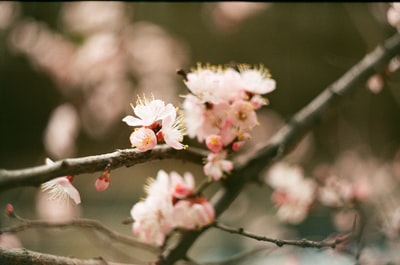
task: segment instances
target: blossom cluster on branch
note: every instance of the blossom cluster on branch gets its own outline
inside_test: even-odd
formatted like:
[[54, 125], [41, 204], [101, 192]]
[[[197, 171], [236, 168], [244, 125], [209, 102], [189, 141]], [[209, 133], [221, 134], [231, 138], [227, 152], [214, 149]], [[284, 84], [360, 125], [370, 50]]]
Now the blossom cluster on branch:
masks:
[[200, 142], [205, 143], [210, 152], [207, 158], [204, 168], [205, 175], [216, 181], [222, 178], [224, 174], [229, 173], [233, 168], [233, 162], [227, 157], [231, 153], [237, 151], [250, 138], [253, 127], [259, 124], [257, 117], [256, 110], [269, 103], [262, 95], [272, 92], [276, 86], [275, 80], [271, 78], [269, 71], [262, 65], [254, 67], [244, 64], [240, 64], [234, 67], [229, 66], [225, 67], [221, 66], [205, 65], [198, 64], [197, 68], [193, 69], [188, 73], [181, 71], [186, 85], [191, 93], [185, 95], [183, 106], [188, 136], [196, 139]]

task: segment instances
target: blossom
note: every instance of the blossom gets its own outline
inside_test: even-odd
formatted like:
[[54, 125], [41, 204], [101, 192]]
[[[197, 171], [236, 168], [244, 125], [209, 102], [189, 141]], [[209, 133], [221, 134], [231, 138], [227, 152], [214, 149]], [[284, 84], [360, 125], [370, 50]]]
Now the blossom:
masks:
[[157, 143], [157, 139], [155, 134], [153, 130], [143, 127], [137, 129], [132, 133], [130, 137], [130, 141], [132, 145], [132, 147], [136, 147], [141, 151], [147, 151], [153, 149], [154, 147]]
[[132, 227], [133, 234], [137, 236], [142, 240], [147, 243], [153, 243], [157, 245], [162, 245], [165, 239], [165, 235], [169, 233], [173, 227], [172, 224], [172, 200], [162, 200], [162, 197], [149, 197], [152, 199], [147, 199], [136, 204], [132, 207], [131, 211], [131, 215], [134, 220]]
[[400, 3], [393, 2], [395, 3], [391, 3], [391, 5], [387, 12], [387, 19], [390, 25], [394, 26], [392, 27], [400, 28]]
[[213, 135], [209, 135], [206, 139], [206, 145], [212, 152], [217, 153], [221, 150], [223, 146], [221, 136], [219, 135], [211, 134]]
[[177, 202], [174, 208], [174, 217], [173, 217], [176, 222], [178, 227], [180, 227], [188, 229], [192, 229], [210, 224], [215, 218], [215, 213], [212, 204], [202, 198], [194, 201], [186, 200], [181, 200]]
[[253, 69], [249, 66], [245, 64], [238, 65], [241, 79], [241, 84], [245, 91], [255, 94], [264, 94], [272, 92], [276, 87], [276, 81], [270, 77], [269, 71], [261, 65], [258, 69]]
[[257, 116], [251, 103], [243, 100], [239, 100], [234, 102], [231, 106], [231, 110], [229, 113], [228, 117], [230, 121], [234, 126], [239, 128], [243, 130], [251, 130], [254, 126], [258, 124]]
[[177, 117], [177, 111], [172, 104], [166, 104], [160, 100], [153, 100], [149, 102], [145, 99], [143, 100], [139, 98], [137, 106], [132, 107], [134, 112], [139, 118], [129, 115], [122, 120], [130, 126], [138, 126], [130, 136], [132, 147], [136, 147], [141, 151], [147, 151], [152, 149], [156, 146], [158, 142], [164, 142], [173, 148], [179, 150], [188, 147], [182, 143], [185, 133], [185, 128], [183, 125], [183, 116], [181, 115]]
[[156, 99], [149, 102], [146, 98], [142, 100], [139, 96], [136, 106], [131, 105], [132, 108], [137, 117], [129, 115], [123, 118], [122, 122], [123, 121], [130, 126], [150, 126], [155, 122], [175, 113], [175, 109], [172, 104], [166, 104], [161, 100]]
[[224, 150], [223, 152], [215, 153], [210, 153], [207, 158], [207, 163], [204, 165], [203, 170], [205, 175], [212, 178], [213, 180], [218, 181], [223, 176], [224, 172], [230, 173], [233, 168], [233, 162], [225, 159], [227, 155], [227, 154]]
[[170, 178], [170, 185], [171, 189], [170, 191], [173, 197], [178, 198], [184, 198], [190, 196], [194, 191], [195, 185], [194, 178], [192, 174], [188, 172], [184, 173], [183, 177], [180, 176], [177, 172], [173, 171], [169, 174]]
[[272, 201], [277, 208], [277, 216], [282, 220], [292, 224], [297, 224], [304, 220], [308, 213], [310, 207], [314, 200], [314, 194], [316, 189], [316, 185], [314, 181], [310, 179], [304, 178], [302, 170], [299, 166], [289, 165], [284, 162], [282, 162], [273, 166], [269, 171], [266, 180], [267, 182], [274, 190], [271, 197]]
[[156, 179], [151, 179], [146, 189], [147, 193], [147, 197], [133, 206], [131, 210], [131, 215], [134, 220], [132, 227], [133, 233], [145, 242], [159, 245], [163, 245], [166, 235], [173, 229], [179, 227], [181, 228], [192, 229], [206, 225], [212, 222], [216, 216], [213, 208], [206, 198], [200, 195], [194, 195], [194, 189], [195, 185], [193, 176], [188, 171], [182, 176], [178, 173], [173, 171], [169, 174], [163, 170], [159, 170]]
[[176, 120], [175, 115], [174, 113], [173, 115], [167, 116], [162, 122], [162, 127], [158, 135], [162, 135], [162, 140], [166, 142], [165, 143], [173, 148], [178, 150], [186, 148], [186, 145], [182, 144], [183, 139], [185, 132], [185, 130], [183, 126], [182, 116], [178, 117]]
[[[73, 200], [76, 204], [80, 204], [81, 200], [80, 195], [77, 189], [72, 185], [73, 177], [74, 176], [64, 176], [56, 178], [55, 178], [42, 184], [41, 187], [42, 191], [48, 191], [51, 199], [59, 200], [64, 201], [68, 201], [69, 198]], [[54, 162], [48, 158], [46, 160], [46, 164], [49, 165], [54, 164]]]

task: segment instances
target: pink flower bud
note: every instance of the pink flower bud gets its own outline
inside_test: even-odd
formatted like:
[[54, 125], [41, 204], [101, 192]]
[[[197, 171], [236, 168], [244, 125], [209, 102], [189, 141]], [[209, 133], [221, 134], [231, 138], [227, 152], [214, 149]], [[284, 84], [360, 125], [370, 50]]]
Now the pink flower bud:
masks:
[[14, 208], [12, 204], [9, 203], [6, 205], [5, 212], [6, 215], [11, 217], [15, 215], [14, 212]]
[[97, 191], [103, 191], [107, 189], [109, 185], [110, 179], [110, 171], [109, 169], [105, 169], [107, 170], [103, 171], [102, 175], [98, 177], [95, 183], [95, 187]]

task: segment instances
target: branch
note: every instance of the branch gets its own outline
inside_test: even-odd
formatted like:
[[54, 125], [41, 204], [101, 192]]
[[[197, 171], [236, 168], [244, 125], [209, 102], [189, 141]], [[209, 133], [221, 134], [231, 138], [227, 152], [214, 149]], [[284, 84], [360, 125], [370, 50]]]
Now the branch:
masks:
[[[269, 142], [259, 148], [243, 162], [237, 161], [238, 165], [225, 182], [223, 187], [213, 196], [212, 201], [215, 207], [217, 216], [221, 215], [229, 206], [248, 182], [256, 179], [261, 171], [274, 162], [279, 160], [291, 151], [303, 137], [320, 119], [322, 115], [339, 101], [346, 94], [355, 89], [358, 85], [366, 82], [369, 77], [383, 69], [393, 57], [400, 53], [400, 35], [396, 34], [385, 41], [383, 45], [376, 48], [335, 82], [329, 86], [319, 95], [306, 106], [293, 116], [291, 120], [273, 136]], [[185, 256], [187, 252], [195, 241], [207, 228], [199, 231], [187, 232], [183, 234], [181, 240], [172, 249], [168, 249], [163, 253], [161, 262], [164, 264], [171, 264]]]
[[106, 154], [77, 158], [70, 158], [57, 161], [51, 165], [45, 165], [23, 169], [13, 170], [0, 169], [0, 192], [8, 189], [25, 186], [37, 186], [53, 178], [68, 175], [76, 175], [84, 173], [90, 173], [99, 171], [103, 171], [108, 164], [111, 170], [124, 166], [129, 167], [138, 164], [159, 159], [179, 159], [192, 162], [199, 164], [203, 164], [203, 159], [206, 155], [205, 151], [195, 148], [189, 148], [186, 150], [176, 150], [171, 148], [166, 145], [156, 146], [152, 151], [142, 152], [136, 149], [125, 149]]
[[15, 233], [29, 229], [36, 228], [53, 228], [76, 227], [93, 229], [118, 242], [145, 250], [155, 253], [159, 253], [160, 249], [154, 246], [140, 242], [134, 239], [118, 233], [108, 228], [100, 222], [96, 220], [86, 219], [81, 219], [73, 220], [65, 222], [50, 222], [39, 220], [29, 220], [18, 217], [17, 218], [21, 223], [13, 226], [0, 228], [0, 234], [5, 233]]
[[[96, 258], [88, 259], [81, 259], [66, 257], [58, 256], [36, 252], [20, 248], [9, 249], [0, 247], [0, 264], [28, 265], [129, 265], [127, 264], [109, 262], [100, 257]], [[134, 264], [128, 264], [131, 265], [136, 265]]]
[[237, 234], [250, 238], [260, 241], [264, 241], [276, 244], [279, 248], [285, 245], [289, 245], [296, 246], [304, 248], [335, 248], [339, 244], [347, 241], [353, 238], [352, 233], [348, 233], [341, 236], [343, 237], [336, 237], [336, 239], [329, 242], [325, 240], [321, 241], [314, 241], [306, 239], [294, 240], [288, 240], [276, 239], [264, 236], [261, 236], [248, 232], [241, 228], [234, 228], [220, 223], [215, 222], [211, 226], [230, 233]]

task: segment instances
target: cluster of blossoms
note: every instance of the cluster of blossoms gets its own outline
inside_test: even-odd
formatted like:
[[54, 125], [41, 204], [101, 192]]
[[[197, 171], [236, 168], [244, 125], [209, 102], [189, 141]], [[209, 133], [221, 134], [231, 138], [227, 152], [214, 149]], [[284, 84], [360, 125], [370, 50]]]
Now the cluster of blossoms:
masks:
[[188, 172], [183, 175], [183, 177], [174, 171], [169, 174], [162, 170], [157, 173], [157, 179], [152, 179], [147, 188], [147, 196], [145, 200], [141, 201], [134, 205], [131, 211], [131, 215], [134, 220], [133, 227], [133, 233], [145, 242], [158, 245], [162, 245], [166, 236], [172, 229], [177, 228], [192, 229], [210, 224], [214, 220], [215, 216], [214, 210], [212, 206], [208, 201], [206, 197], [194, 194], [194, 187], [195, 185], [193, 176]]
[[274, 90], [276, 86], [275, 80], [271, 79], [270, 75], [267, 69], [262, 66], [253, 68], [248, 65], [240, 64], [236, 68], [228, 67], [206, 65], [204, 68], [200, 63], [197, 68], [188, 73], [183, 73], [184, 77], [184, 82], [191, 93], [185, 96], [183, 106], [185, 117], [185, 122], [188, 136], [206, 144], [207, 148], [211, 151], [207, 158], [207, 162], [204, 167], [204, 173], [210, 178], [214, 180], [219, 180], [225, 173], [229, 173], [233, 168], [232, 162], [227, 159], [228, 154], [238, 150], [246, 141], [250, 139], [250, 133], [254, 126], [258, 125], [258, 119], [255, 111], [264, 105], [268, 104], [268, 100], [261, 96]]
[[289, 165], [284, 162], [281, 162], [271, 167], [266, 178], [266, 181], [274, 190], [272, 194], [272, 201], [278, 209], [277, 214], [278, 218], [286, 222], [293, 224], [299, 223], [305, 219], [315, 199], [316, 184], [311, 178], [304, 178], [302, 169], [299, 166]]
[[130, 136], [130, 140], [132, 147], [136, 147], [141, 151], [147, 151], [152, 149], [156, 146], [158, 142], [165, 143], [175, 149], [184, 149], [186, 146], [182, 144], [184, 133], [184, 129], [182, 119], [182, 115], [177, 116], [177, 109], [170, 103], [166, 105], [162, 100], [154, 99], [149, 101], [145, 98], [142, 99], [138, 96], [137, 105], [135, 106], [131, 105], [136, 117], [129, 115], [122, 119], [127, 125], [137, 127]]

